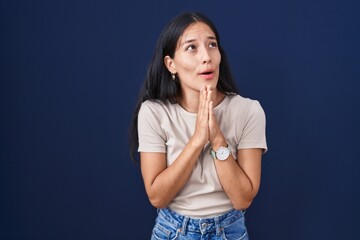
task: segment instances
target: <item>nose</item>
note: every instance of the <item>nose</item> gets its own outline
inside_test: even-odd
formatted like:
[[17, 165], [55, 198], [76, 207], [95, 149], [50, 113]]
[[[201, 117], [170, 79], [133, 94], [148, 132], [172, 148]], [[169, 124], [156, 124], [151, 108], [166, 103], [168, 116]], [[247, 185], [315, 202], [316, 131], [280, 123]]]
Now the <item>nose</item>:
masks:
[[211, 56], [208, 50], [209, 49], [204, 48], [202, 56], [202, 63], [207, 63], [211, 62]]

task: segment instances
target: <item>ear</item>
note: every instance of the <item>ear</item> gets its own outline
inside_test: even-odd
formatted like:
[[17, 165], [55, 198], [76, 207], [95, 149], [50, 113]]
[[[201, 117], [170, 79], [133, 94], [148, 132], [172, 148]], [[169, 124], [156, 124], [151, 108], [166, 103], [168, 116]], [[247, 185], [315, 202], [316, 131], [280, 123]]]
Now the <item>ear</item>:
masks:
[[169, 56], [165, 56], [164, 59], [164, 63], [167, 68], [170, 72], [175, 74], [177, 71], [176, 72], [176, 67], [173, 59]]

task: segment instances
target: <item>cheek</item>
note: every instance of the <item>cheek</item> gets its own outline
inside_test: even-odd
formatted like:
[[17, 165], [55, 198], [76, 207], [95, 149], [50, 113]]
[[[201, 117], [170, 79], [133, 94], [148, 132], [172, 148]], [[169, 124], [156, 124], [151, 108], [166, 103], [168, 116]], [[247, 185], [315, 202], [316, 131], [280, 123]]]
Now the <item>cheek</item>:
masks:
[[180, 71], [183, 71], [187, 72], [189, 73], [195, 70], [197, 65], [193, 60], [189, 59], [185, 60], [187, 61], [182, 61], [181, 63], [177, 65], [180, 73]]
[[217, 62], [218, 65], [220, 65], [221, 59], [221, 55], [219, 51], [216, 55], [216, 58], [215, 58]]

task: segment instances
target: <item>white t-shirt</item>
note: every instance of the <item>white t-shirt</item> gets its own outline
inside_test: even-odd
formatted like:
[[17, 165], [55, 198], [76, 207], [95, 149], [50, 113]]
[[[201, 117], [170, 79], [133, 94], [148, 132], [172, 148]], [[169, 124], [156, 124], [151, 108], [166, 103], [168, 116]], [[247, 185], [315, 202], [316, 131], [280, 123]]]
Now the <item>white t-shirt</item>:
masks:
[[[177, 158], [195, 131], [196, 113], [189, 113], [178, 104], [164, 103], [160, 101], [152, 101], [148, 100], [142, 103], [138, 116], [139, 152], [159, 152], [166, 153], [167, 161], [168, 166], [172, 164]], [[223, 189], [219, 181], [216, 171], [214, 161], [210, 154], [210, 144], [207, 144], [202, 151], [190, 177], [182, 189], [170, 203], [167, 207], [183, 215], [200, 218], [218, 215], [234, 208]], [[237, 159], [237, 149], [254, 148], [260, 148], [266, 151], [267, 147], [265, 133], [265, 114], [261, 106], [258, 101], [242, 97], [238, 95], [226, 96], [222, 102], [214, 108], [218, 123], [232, 151], [233, 157]]]

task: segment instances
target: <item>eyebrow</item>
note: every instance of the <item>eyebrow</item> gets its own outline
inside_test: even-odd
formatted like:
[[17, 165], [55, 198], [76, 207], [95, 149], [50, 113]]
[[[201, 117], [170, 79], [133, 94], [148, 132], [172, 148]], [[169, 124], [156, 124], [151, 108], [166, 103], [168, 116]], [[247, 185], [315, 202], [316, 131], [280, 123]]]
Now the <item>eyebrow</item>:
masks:
[[[194, 42], [197, 40], [195, 39], [191, 39], [187, 40], [180, 45], [182, 46], [188, 43]], [[212, 40], [217, 40], [215, 36], [208, 36], [207, 39]]]

